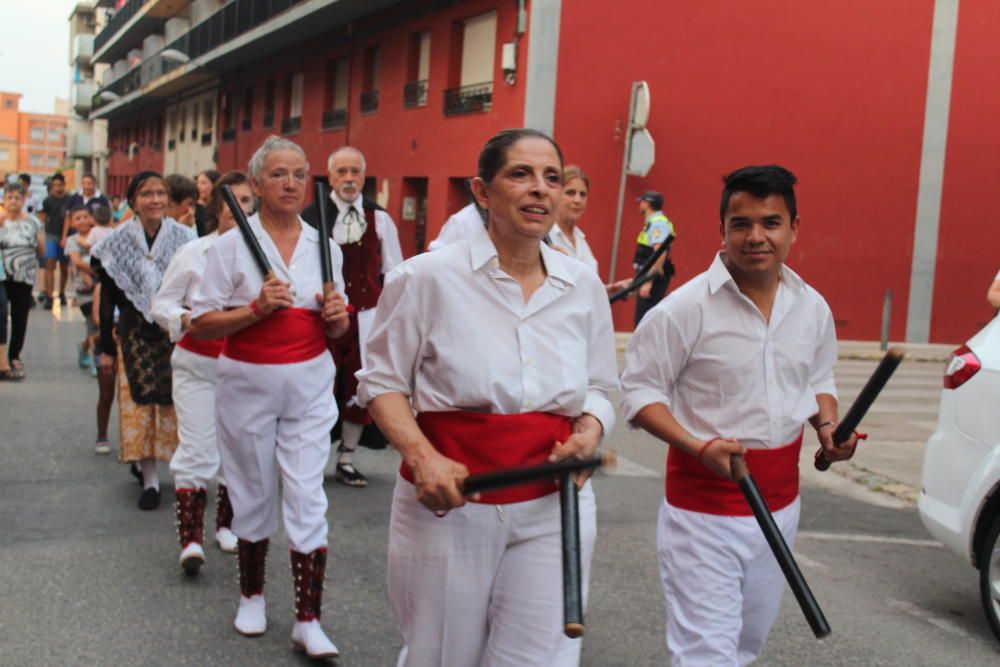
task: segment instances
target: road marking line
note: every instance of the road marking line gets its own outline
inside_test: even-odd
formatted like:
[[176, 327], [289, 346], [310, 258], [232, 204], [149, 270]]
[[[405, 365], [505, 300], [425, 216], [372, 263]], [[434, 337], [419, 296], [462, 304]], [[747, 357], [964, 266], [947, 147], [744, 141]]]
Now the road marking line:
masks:
[[936, 627], [942, 630], [966, 639], [981, 643], [979, 638], [972, 636], [959, 626], [951, 621], [909, 602], [891, 599], [889, 602], [889, 607], [895, 610], [906, 614]]
[[824, 541], [839, 541], [865, 543], [874, 543], [936, 548], [943, 547], [941, 543], [934, 540], [926, 540], [865, 534], [853, 534], [810, 531], [802, 531], [798, 533], [798, 538]]
[[794, 558], [799, 565], [815, 570], [824, 571], [830, 570], [830, 567], [825, 564], [813, 559], [798, 552], [794, 552]]
[[661, 476], [660, 472], [642, 465], [623, 456], [619, 453], [617, 456], [615, 470], [611, 474], [615, 476], [642, 477], [651, 477], [656, 478]]

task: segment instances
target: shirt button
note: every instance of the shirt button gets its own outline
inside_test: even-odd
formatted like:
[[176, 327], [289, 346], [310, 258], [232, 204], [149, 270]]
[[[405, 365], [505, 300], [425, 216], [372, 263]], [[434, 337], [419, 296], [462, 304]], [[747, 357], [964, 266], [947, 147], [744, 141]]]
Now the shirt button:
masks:
[[498, 268], [499, 264], [498, 259], [494, 257], [490, 259], [489, 264], [490, 268]]
[[525, 356], [524, 358], [524, 362], [526, 366], [532, 366], [533, 364], [533, 358], [530, 356]]

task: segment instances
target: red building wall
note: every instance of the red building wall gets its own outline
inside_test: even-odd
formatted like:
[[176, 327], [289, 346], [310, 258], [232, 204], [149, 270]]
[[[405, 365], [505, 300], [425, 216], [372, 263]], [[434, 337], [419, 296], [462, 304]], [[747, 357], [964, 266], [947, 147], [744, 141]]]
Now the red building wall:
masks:
[[107, 173], [108, 177], [108, 196], [116, 195], [125, 196], [128, 184], [135, 175], [143, 171], [153, 171], [162, 172], [164, 168], [164, 159], [162, 141], [164, 125], [162, 105], [144, 109], [131, 114], [126, 118], [115, 119], [109, 124]]
[[963, 0], [959, 14], [942, 202], [931, 328], [931, 340], [963, 342], [996, 314], [986, 302], [985, 293], [1000, 267], [1000, 233], [994, 216], [997, 178], [1000, 174], [1000, 133], [997, 129], [997, 120], [1000, 116], [1000, 44], [997, 40], [997, 28], [1000, 24], [1000, 5], [992, 0]]
[[[674, 286], [706, 269], [720, 243], [718, 215], [721, 175], [746, 164], [780, 163], [797, 173], [802, 228], [789, 264], [831, 302], [841, 339], [878, 338], [884, 289], [895, 291], [892, 337], [904, 336], [933, 7], [933, 0], [886, 0], [876, 3], [845, 3], [835, 0], [790, 3], [779, 0], [674, 2], [635, 0], [626, 11], [614, 12], [597, 3], [564, 3], [561, 27], [555, 133], [569, 162], [580, 164], [593, 178], [590, 208], [582, 223], [606, 276], [609, 265], [623, 145], [615, 130], [626, 122], [631, 81], [646, 80], [651, 85], [652, 115], [648, 126], [656, 142], [657, 162], [647, 178], [629, 177], [618, 263], [618, 278], [627, 274], [641, 222], [634, 205], [635, 196], [648, 189], [662, 190], [666, 197], [665, 210], [678, 229], [674, 258], [678, 271]], [[616, 306], [616, 329], [630, 329], [634, 303]], [[602, 48], [587, 38], [600, 24]]]
[[[358, 22], [353, 37], [335, 33], [279, 58], [272, 57], [234, 77], [223, 77], [236, 91], [246, 84], [254, 87], [253, 127], [250, 132], [237, 131], [236, 140], [219, 144], [219, 170], [245, 169], [250, 156], [269, 134], [278, 133], [284, 110], [283, 82], [289, 73], [303, 71], [305, 79], [301, 131], [287, 136], [305, 148], [314, 178], [325, 178], [327, 155], [343, 144], [358, 147], [366, 156], [368, 176], [376, 177], [379, 192], [388, 185], [388, 210], [399, 227], [404, 253], [408, 256], [416, 252], [416, 230], [413, 222], [401, 220], [404, 179], [427, 178], [427, 215], [426, 242], [433, 239], [448, 216], [456, 209], [455, 198], [448, 188], [452, 180], [474, 175], [479, 151], [486, 140], [498, 130], [523, 124], [524, 82], [509, 86], [503, 82], [499, 53], [503, 43], [514, 40], [516, 17], [514, 3], [479, 0], [428, 13], [409, 7], [379, 14], [376, 21]], [[443, 112], [443, 90], [457, 85], [453, 64], [461, 56], [460, 42], [456, 42], [457, 22], [494, 10], [498, 12], [492, 107], [491, 111], [446, 117]], [[346, 55], [351, 56], [351, 76], [347, 128], [328, 132], [321, 129], [327, 61]], [[426, 30], [431, 32], [428, 102], [424, 107], [404, 109], [403, 88], [408, 79], [409, 35]], [[378, 110], [373, 114], [360, 114], [364, 50], [377, 44], [381, 51]], [[274, 76], [277, 86], [275, 128], [262, 129], [265, 81]], [[527, 48], [521, 48], [522, 70]]]

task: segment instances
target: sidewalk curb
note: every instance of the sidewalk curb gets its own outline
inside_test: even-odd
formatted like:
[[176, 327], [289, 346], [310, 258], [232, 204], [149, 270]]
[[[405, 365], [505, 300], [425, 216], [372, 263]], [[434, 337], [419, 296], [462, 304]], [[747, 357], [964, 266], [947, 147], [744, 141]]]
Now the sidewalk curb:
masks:
[[891, 496], [915, 507], [920, 494], [919, 490], [909, 485], [887, 477], [851, 462], [841, 463], [831, 467], [831, 471], [871, 491]]

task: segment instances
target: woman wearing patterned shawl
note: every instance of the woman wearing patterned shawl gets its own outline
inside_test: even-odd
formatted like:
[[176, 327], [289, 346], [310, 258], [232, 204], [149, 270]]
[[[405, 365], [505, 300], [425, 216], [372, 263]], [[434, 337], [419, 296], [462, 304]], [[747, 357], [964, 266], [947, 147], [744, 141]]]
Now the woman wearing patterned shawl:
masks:
[[[178, 443], [176, 419], [171, 394], [171, 355], [173, 347], [168, 334], [154, 322], [151, 305], [171, 258], [181, 246], [195, 238], [193, 231], [164, 216], [169, 194], [166, 181], [159, 173], [146, 171], [137, 175], [128, 186], [127, 199], [136, 215], [96, 245], [92, 251], [93, 263], [100, 270], [102, 298], [100, 304], [100, 374], [118, 377], [120, 429], [120, 462], [132, 464], [132, 471], [144, 488], [137, 505], [144, 511], [159, 507], [160, 497], [156, 460], [169, 461]], [[115, 308], [120, 312], [116, 326], [114, 321]]]

